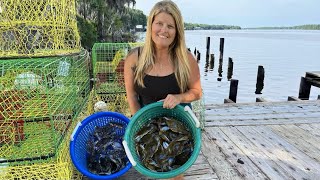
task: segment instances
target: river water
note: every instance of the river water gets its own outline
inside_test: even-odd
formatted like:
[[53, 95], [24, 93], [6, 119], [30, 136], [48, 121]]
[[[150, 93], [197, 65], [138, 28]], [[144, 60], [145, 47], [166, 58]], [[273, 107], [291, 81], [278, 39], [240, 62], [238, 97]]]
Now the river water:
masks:
[[[205, 104], [222, 104], [229, 95], [230, 82], [227, 77], [228, 59], [230, 56], [233, 60], [233, 73], [232, 78], [239, 80], [237, 99], [237, 103], [255, 102], [256, 97], [261, 97], [269, 101], [286, 101], [289, 96], [293, 96], [298, 97], [300, 81], [301, 76], [304, 76], [307, 71], [320, 71], [320, 31], [292, 30], [199, 30], [195, 31], [185, 31], [187, 47], [193, 52], [195, 48], [201, 53], [201, 58], [199, 62], [199, 66], [201, 74], [201, 79], [204, 95]], [[263, 66], [265, 71], [264, 86], [261, 94], [255, 95], [258, 66]], [[224, 51], [221, 82], [218, 80], [219, 54], [220, 38], [224, 38]], [[215, 54], [214, 66], [206, 67], [206, 37], [210, 37], [210, 53]], [[312, 86], [311, 90], [310, 99], [316, 99], [320, 93], [320, 89]], [[142, 38], [145, 35], [141, 34]]]

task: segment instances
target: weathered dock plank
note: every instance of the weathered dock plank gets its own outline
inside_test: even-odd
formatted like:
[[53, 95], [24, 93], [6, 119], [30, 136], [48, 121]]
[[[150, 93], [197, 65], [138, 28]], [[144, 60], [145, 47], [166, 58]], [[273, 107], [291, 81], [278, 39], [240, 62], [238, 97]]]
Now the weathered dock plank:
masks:
[[[268, 178], [273, 179], [294, 179], [291, 175], [277, 164], [277, 162], [271, 159], [262, 151], [259, 148], [256, 144], [249, 139], [241, 132], [236, 128], [238, 127], [219, 127], [233, 142], [237, 142], [237, 146], [257, 167], [263, 171]], [[248, 162], [244, 161], [244, 165]]]
[[[308, 167], [306, 162], [301, 158], [305, 158], [297, 149], [292, 147], [288, 144], [286, 144], [284, 140], [278, 138], [275, 134], [270, 134], [264, 133], [263, 134], [264, 130], [257, 131], [256, 128], [262, 128], [259, 126], [254, 127], [250, 126], [239, 126], [238, 129], [248, 138], [255, 143], [257, 147], [271, 159], [275, 161], [278, 165], [295, 178], [298, 179], [315, 179], [314, 175], [316, 172], [314, 168], [309, 166]], [[308, 159], [311, 160], [311, 158]], [[309, 170], [312, 169], [312, 171]]]
[[[222, 179], [240, 179], [320, 179], [320, 113], [320, 101], [287, 101], [285, 102], [271, 102], [255, 103], [207, 105], [205, 114], [206, 124], [203, 135], [203, 144], [202, 151], [219, 178]], [[227, 169], [232, 172], [231, 176], [226, 176], [226, 172], [220, 169]], [[235, 163], [235, 159], [241, 159], [240, 163]]]
[[310, 134], [312, 134], [312, 135], [317, 137], [320, 138], [320, 133], [319, 128], [320, 130], [320, 124], [302, 124], [300, 125], [299, 126], [299, 127], [305, 130]]
[[[227, 136], [220, 129], [215, 127], [212, 127], [205, 130], [209, 137], [213, 137], [216, 138], [215, 143], [219, 148], [228, 150], [222, 152], [225, 157], [225, 163], [230, 163], [231, 167], [236, 168], [241, 178], [250, 179], [266, 179], [266, 177], [260, 169], [253, 164], [250, 160], [237, 146], [236, 142], [234, 142]], [[217, 171], [219, 177], [224, 177], [226, 175], [220, 174]], [[246, 162], [245, 165], [241, 163]], [[213, 157], [216, 154], [212, 154]], [[213, 165], [216, 166], [217, 164]]]
[[320, 162], [320, 138], [313, 135], [312, 134], [296, 125], [288, 125], [282, 126], [284, 125], [277, 126], [271, 125], [273, 126], [267, 126], [271, 128], [271, 130], [275, 132], [292, 145], [296, 147], [298, 149], [303, 152], [310, 157]]
[[294, 123], [298, 124], [315, 123], [320, 123], [320, 110], [320, 101], [305, 101], [293, 102], [288, 102], [271, 103], [267, 102], [262, 103], [238, 104], [224, 104], [219, 106], [215, 105], [211, 105], [207, 106], [205, 114], [206, 118], [206, 126], [221, 126], [242, 125], [277, 124], [289, 124]]
[[202, 151], [204, 155], [207, 159], [210, 165], [213, 169], [219, 179], [228, 180], [238, 180], [243, 179], [239, 176], [239, 172], [226, 160], [227, 158], [225, 154], [222, 151], [221, 147], [220, 147], [215, 143], [216, 139], [217, 138], [211, 137], [210, 138], [210, 134], [206, 133], [203, 133], [202, 140]]

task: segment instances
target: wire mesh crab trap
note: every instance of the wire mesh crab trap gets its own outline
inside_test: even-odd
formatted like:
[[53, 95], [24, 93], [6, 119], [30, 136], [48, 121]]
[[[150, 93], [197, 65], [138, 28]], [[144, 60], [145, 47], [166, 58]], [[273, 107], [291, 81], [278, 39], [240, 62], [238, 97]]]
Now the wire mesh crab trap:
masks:
[[4, 0], [0, 0], [0, 57], [4, 58], [13, 57], [22, 57], [49, 56], [75, 53], [79, 53], [81, 49], [80, 38], [77, 27], [76, 15], [75, 0], [62, 1], [50, 0], [33, 1], [19, 0], [12, 1]]
[[80, 107], [86, 100], [89, 93], [89, 61], [87, 51], [82, 51], [80, 54], [62, 57], [40, 58], [9, 60], [0, 60], [0, 163], [24, 164], [34, 160], [39, 160], [56, 156], [57, 148], [70, 124], [80, 111]]
[[[69, 151], [69, 146], [70, 138], [64, 138], [58, 149], [57, 154], [55, 157], [44, 160], [35, 161], [31, 164], [18, 164], [14, 165], [7, 163], [0, 163], [0, 179], [58, 179], [73, 179], [77, 180], [82, 178], [84, 176], [78, 172], [74, 167], [71, 161]], [[85, 114], [80, 113], [76, 119], [72, 122], [70, 128], [68, 129], [65, 137], [70, 137], [71, 134], [77, 123], [85, 118]]]
[[119, 112], [123, 114], [128, 115], [128, 105], [126, 101], [126, 97], [125, 90], [123, 73], [124, 59], [128, 52], [132, 49], [138, 46], [142, 46], [142, 43], [95, 43], [92, 49], [93, 73], [95, 80], [95, 88], [96, 92], [100, 99], [106, 102], [109, 111], [114, 111]]

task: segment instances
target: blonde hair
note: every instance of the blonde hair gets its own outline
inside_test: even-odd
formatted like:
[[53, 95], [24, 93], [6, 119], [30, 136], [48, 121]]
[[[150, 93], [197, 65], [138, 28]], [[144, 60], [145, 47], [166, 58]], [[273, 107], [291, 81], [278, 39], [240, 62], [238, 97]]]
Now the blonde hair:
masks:
[[155, 4], [150, 13], [148, 18], [146, 35], [144, 47], [143, 48], [136, 67], [135, 74], [136, 75], [134, 80], [139, 86], [144, 87], [143, 79], [144, 79], [146, 70], [155, 64], [155, 46], [151, 36], [152, 32], [152, 25], [155, 16], [162, 12], [169, 14], [173, 17], [176, 27], [176, 37], [172, 43], [169, 47], [169, 55], [173, 63], [175, 72], [175, 76], [179, 85], [181, 93], [188, 91], [188, 81], [190, 74], [190, 68], [187, 50], [185, 42], [184, 29], [183, 19], [180, 11], [175, 3], [170, 0], [164, 0]]

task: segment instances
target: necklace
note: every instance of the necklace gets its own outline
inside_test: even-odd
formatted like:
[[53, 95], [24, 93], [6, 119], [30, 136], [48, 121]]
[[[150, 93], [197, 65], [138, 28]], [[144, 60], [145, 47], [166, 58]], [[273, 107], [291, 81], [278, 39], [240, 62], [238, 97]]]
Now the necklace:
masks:
[[159, 64], [158, 68], [155, 68], [155, 72], [156, 70], [155, 74], [156, 76], [160, 76], [161, 73], [163, 69], [163, 67], [162, 63], [157, 63]]
[[[160, 76], [160, 74], [163, 74], [163, 70], [165, 65], [162, 63], [164, 62], [160, 63], [162, 62], [158, 62], [159, 66], [158, 70], [157, 68], [156, 71], [156, 76]], [[170, 63], [169, 59], [168, 62]], [[168, 66], [167, 64], [166, 66]]]

